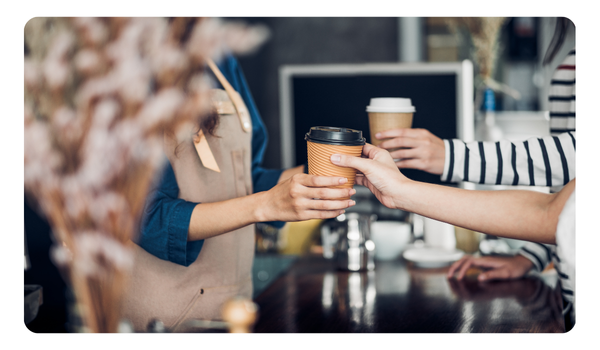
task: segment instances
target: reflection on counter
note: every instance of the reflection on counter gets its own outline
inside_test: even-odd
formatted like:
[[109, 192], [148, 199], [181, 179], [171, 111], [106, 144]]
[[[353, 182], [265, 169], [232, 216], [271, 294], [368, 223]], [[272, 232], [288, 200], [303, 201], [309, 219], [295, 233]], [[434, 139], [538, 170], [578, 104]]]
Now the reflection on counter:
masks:
[[361, 327], [372, 327], [375, 320], [375, 301], [377, 293], [375, 283], [375, 271], [369, 271], [367, 272], [351, 272], [347, 274], [337, 274], [330, 272], [324, 274], [323, 278], [322, 299], [321, 297], [323, 313], [329, 315], [335, 310], [337, 313], [336, 317], [348, 319], [354, 324]]
[[264, 333], [290, 332], [297, 333], [384, 333], [517, 332], [563, 332], [559, 290], [549, 285], [544, 279], [532, 276], [516, 280], [489, 282], [478, 282], [473, 274], [460, 281], [446, 279], [447, 268], [419, 269], [402, 260], [376, 262], [375, 270], [358, 272], [340, 271], [332, 261], [316, 255], [309, 255], [298, 258], [286, 273], [255, 299], [261, 310], [261, 315], [255, 327], [255, 332]]

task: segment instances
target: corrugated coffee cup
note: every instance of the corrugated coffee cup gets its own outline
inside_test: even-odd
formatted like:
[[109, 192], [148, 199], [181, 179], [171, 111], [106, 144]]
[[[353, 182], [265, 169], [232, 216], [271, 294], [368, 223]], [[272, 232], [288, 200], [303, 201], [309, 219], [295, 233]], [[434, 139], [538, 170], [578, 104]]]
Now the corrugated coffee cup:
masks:
[[395, 98], [388, 97], [384, 98], [371, 98], [369, 106], [365, 107], [368, 114], [371, 143], [377, 147], [385, 139], [377, 139], [375, 135], [380, 132], [393, 129], [402, 128], [412, 128], [413, 114], [415, 110], [410, 98]]
[[352, 188], [355, 182], [356, 173], [356, 169], [337, 166], [331, 163], [330, 157], [334, 154], [341, 154], [360, 157], [365, 141], [361, 131], [353, 129], [340, 127], [315, 126], [310, 128], [309, 132], [304, 137], [307, 142], [308, 164], [308, 168], [309, 174], [323, 176], [338, 176], [347, 178], [348, 182], [342, 185], [334, 186], [336, 188]]

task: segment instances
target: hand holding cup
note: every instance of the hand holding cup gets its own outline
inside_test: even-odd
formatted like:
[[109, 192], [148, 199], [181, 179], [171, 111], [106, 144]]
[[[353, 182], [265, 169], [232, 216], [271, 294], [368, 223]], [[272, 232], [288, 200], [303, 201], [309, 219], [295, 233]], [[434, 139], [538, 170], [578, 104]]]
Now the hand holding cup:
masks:
[[395, 161], [398, 168], [416, 169], [439, 175], [443, 173], [445, 161], [445, 146], [444, 141], [425, 129], [397, 128], [378, 132], [375, 136], [379, 141], [379, 147], [388, 150]]
[[277, 221], [284, 221], [289, 222], [313, 219], [326, 219], [336, 217], [344, 212], [346, 208], [353, 206], [356, 203], [348, 198], [356, 192], [351, 188], [335, 188], [345, 185], [348, 180], [344, 177], [317, 176], [306, 174], [296, 174], [275, 186], [265, 193], [269, 197], [265, 202], [264, 207], [259, 208], [259, 222]]
[[411, 99], [407, 98], [387, 98], [371, 98], [370, 103], [365, 110], [368, 112], [371, 143], [377, 147], [385, 140], [376, 137], [376, 135], [388, 130], [403, 128], [412, 128], [413, 116], [415, 108], [412, 104]]
[[352, 168], [340, 167], [331, 163], [330, 158], [332, 154], [342, 154], [354, 157], [360, 157], [365, 141], [361, 131], [348, 128], [330, 127], [317, 126], [311, 128], [305, 136], [307, 143], [308, 169], [310, 175], [343, 177], [347, 179], [346, 183], [335, 186], [337, 188], [352, 188], [355, 182], [356, 170]]
[[360, 172], [356, 178], [356, 183], [365, 186], [376, 196], [379, 201], [387, 207], [394, 209], [401, 207], [396, 201], [401, 198], [400, 191], [402, 186], [407, 182], [411, 181], [400, 173], [389, 153], [385, 150], [366, 143], [363, 149], [363, 158], [359, 157], [353, 157], [341, 154], [335, 154], [331, 156], [331, 162], [339, 166], [353, 168]]

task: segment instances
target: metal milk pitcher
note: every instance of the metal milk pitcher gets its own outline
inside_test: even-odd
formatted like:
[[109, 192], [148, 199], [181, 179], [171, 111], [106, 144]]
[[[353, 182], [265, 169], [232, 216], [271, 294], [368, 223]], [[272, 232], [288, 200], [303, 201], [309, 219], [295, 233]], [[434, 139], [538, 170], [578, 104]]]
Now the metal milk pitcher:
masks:
[[335, 258], [337, 269], [348, 271], [361, 271], [374, 270], [374, 253], [375, 245], [370, 239], [370, 225], [371, 219], [369, 215], [353, 213], [340, 214], [331, 225], [324, 225], [321, 231], [324, 244], [324, 256], [327, 258]]

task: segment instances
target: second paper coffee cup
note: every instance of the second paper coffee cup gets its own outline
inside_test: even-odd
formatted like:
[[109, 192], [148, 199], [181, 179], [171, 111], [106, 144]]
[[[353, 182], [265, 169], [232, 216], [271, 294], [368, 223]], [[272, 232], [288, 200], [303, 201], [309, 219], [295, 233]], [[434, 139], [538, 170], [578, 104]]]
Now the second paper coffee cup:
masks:
[[310, 128], [309, 132], [304, 137], [307, 142], [308, 168], [309, 174], [323, 176], [338, 176], [347, 178], [348, 182], [342, 185], [333, 186], [339, 188], [352, 188], [355, 182], [356, 170], [352, 168], [340, 167], [331, 163], [330, 157], [334, 154], [341, 154], [360, 157], [365, 143], [365, 139], [362, 134], [362, 131], [348, 128], [338, 127], [316, 126]]
[[368, 112], [371, 143], [377, 147], [384, 139], [377, 139], [375, 135], [380, 132], [393, 129], [402, 128], [411, 128], [415, 109], [410, 98], [398, 98], [387, 97], [383, 98], [371, 98], [370, 103], [365, 110]]

